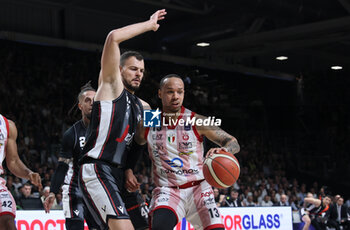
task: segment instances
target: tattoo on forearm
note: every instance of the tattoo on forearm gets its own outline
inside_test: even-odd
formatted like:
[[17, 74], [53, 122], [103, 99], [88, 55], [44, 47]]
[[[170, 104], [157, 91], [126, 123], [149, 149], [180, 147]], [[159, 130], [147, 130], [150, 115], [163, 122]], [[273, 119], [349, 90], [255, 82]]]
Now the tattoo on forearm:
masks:
[[229, 135], [222, 130], [217, 130], [216, 132], [218, 144], [222, 147], [225, 147], [229, 152], [234, 154], [238, 152], [239, 152], [240, 148], [239, 144], [238, 144], [237, 140], [234, 139]]
[[234, 154], [239, 152], [240, 151], [240, 147], [238, 143], [237, 142], [237, 141], [232, 140], [225, 146], [224, 146], [229, 152]]

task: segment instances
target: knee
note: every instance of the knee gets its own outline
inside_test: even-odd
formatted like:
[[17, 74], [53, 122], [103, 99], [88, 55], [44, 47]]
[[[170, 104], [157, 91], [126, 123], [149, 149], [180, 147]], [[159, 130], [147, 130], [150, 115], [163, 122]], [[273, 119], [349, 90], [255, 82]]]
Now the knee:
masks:
[[310, 225], [311, 223], [311, 221], [310, 220], [306, 220], [304, 221], [305, 225]]
[[152, 217], [152, 225], [151, 229], [154, 230], [171, 230], [175, 227], [177, 223], [177, 219], [176, 215], [172, 211], [168, 209], [163, 208], [161, 209], [155, 210]]
[[0, 226], [1, 224], [0, 229], [4, 229], [9, 230], [16, 229], [15, 226], [15, 224], [14, 217], [13, 217], [9, 215], [5, 215], [1, 217]]
[[154, 230], [160, 230], [173, 229], [173, 227], [168, 225], [170, 224], [168, 222], [165, 218], [163, 219], [162, 219], [155, 217], [157, 218], [152, 218], [152, 225], [151, 229]]

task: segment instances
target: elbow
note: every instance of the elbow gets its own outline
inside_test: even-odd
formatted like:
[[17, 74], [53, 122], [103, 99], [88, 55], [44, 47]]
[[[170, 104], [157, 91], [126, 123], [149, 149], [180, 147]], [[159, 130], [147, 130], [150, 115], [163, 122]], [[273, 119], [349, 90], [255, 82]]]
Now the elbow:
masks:
[[108, 35], [107, 38], [107, 42], [115, 42], [119, 44], [120, 43], [123, 41], [121, 34], [121, 33], [120, 29], [114, 29], [116, 30], [112, 30]]
[[235, 138], [234, 142], [236, 146], [236, 152], [235, 153], [241, 152], [240, 151], [240, 146], [237, 140]]

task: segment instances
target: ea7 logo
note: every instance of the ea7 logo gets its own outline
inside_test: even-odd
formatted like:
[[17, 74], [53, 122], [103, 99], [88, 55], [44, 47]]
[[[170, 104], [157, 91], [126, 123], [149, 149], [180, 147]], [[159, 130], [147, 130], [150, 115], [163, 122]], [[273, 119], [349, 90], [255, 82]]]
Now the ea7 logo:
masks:
[[161, 140], [162, 139], [162, 135], [164, 134], [152, 134], [152, 140]]

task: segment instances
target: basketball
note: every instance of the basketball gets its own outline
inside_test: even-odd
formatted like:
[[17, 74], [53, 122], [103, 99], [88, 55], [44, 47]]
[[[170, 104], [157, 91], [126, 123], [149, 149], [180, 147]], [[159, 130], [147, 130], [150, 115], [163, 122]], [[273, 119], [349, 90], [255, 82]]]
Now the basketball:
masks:
[[205, 159], [203, 168], [203, 172], [205, 179], [208, 183], [214, 187], [219, 188], [225, 188], [229, 187], [234, 184], [237, 180], [239, 176], [240, 172], [240, 166], [238, 160], [232, 154], [222, 150], [217, 153], [212, 155], [212, 156]]

